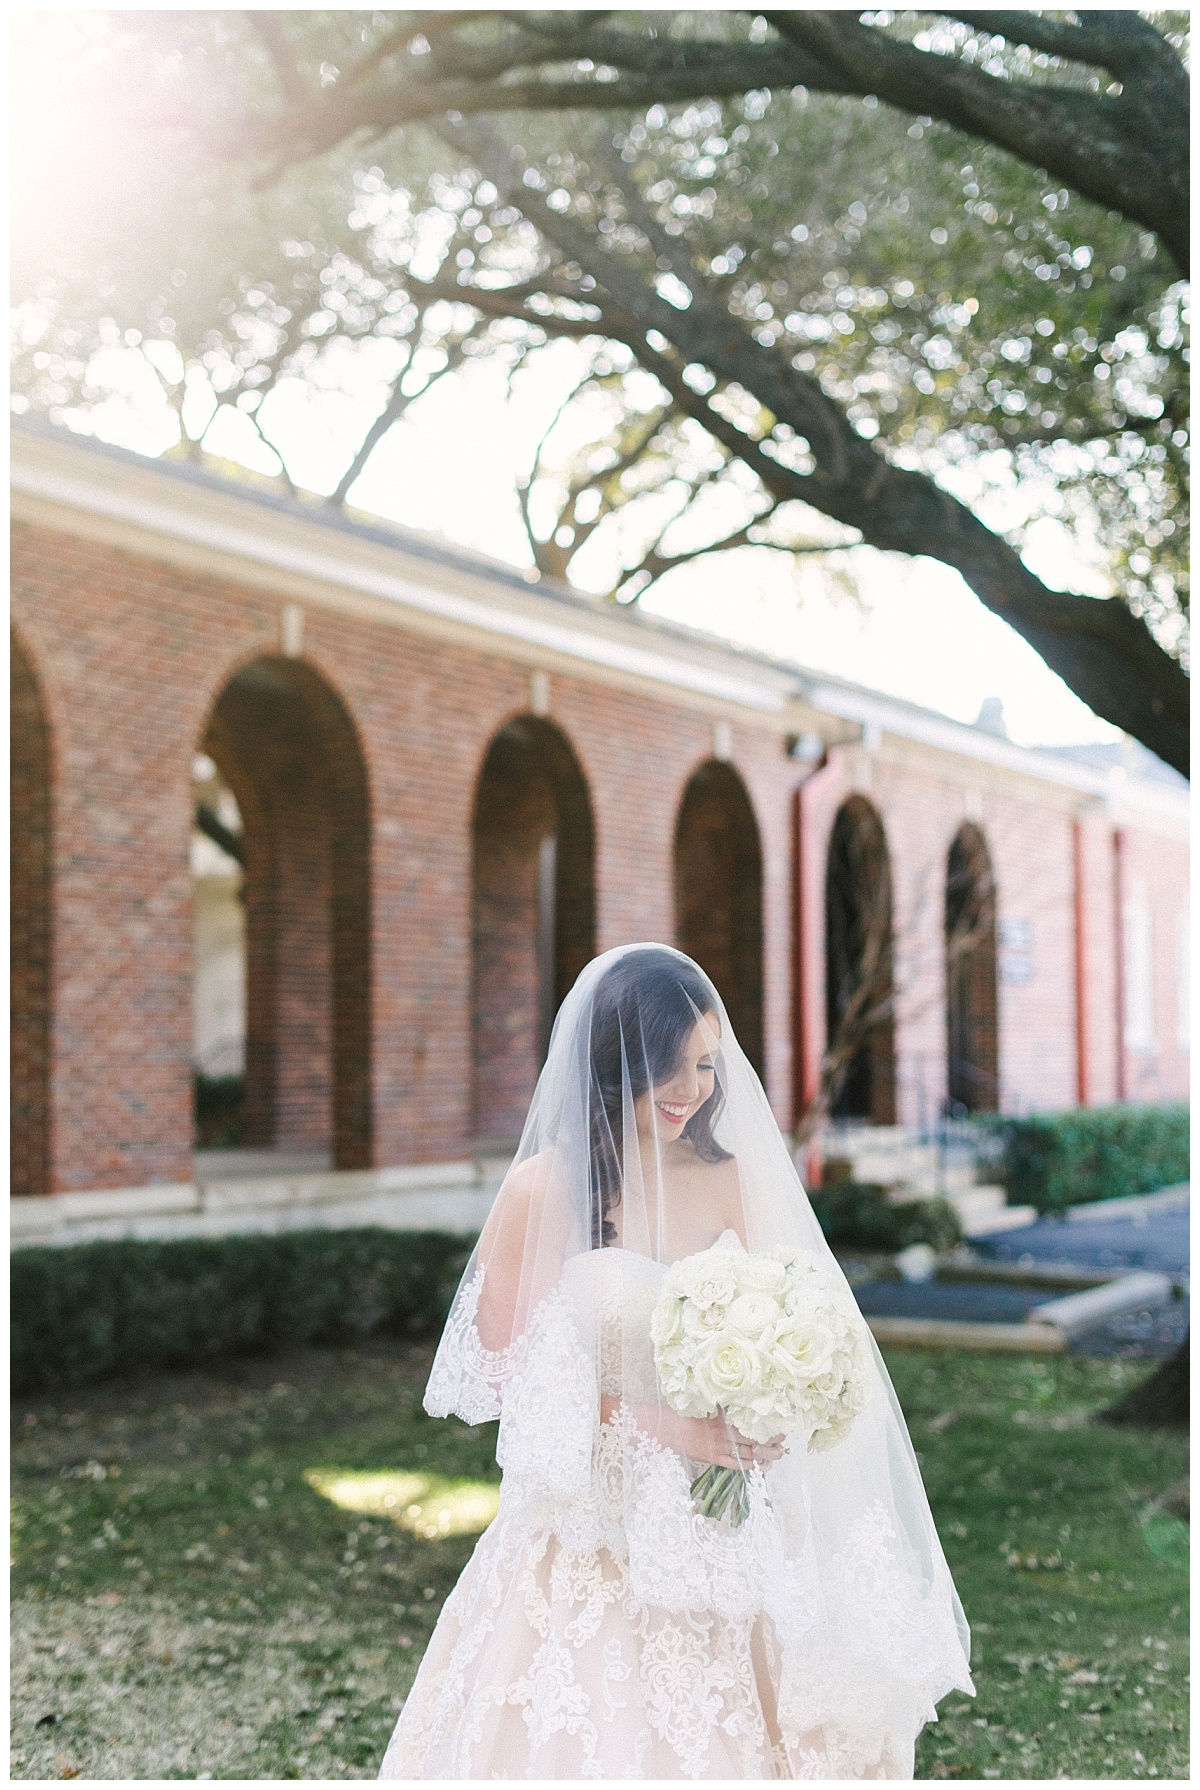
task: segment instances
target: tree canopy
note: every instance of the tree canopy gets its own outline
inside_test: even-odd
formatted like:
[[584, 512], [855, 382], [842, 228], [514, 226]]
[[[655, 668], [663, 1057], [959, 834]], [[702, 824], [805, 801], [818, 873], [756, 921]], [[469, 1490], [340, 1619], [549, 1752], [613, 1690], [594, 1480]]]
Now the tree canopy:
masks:
[[[379, 415], [332, 496], [342, 502], [381, 436], [441, 371], [484, 353], [512, 368], [562, 334], [585, 344], [582, 392], [600, 420], [596, 439], [534, 465], [522, 504], [541, 569], [562, 577], [603, 532], [619, 533], [619, 594], [630, 597], [699, 552], [755, 544], [822, 552], [854, 541], [944, 559], [1098, 711], [1186, 769], [1185, 585], [1186, 367], [1179, 241], [1133, 191], [1102, 193], [1012, 153], [1000, 123], [982, 132], [961, 109], [981, 83], [1045, 117], [1066, 106], [1080, 131], [1132, 116], [1126, 94], [1169, 93], [1180, 58], [1162, 30], [1135, 14], [1083, 14], [1077, 27], [1037, 14], [854, 15], [840, 14], [270, 14], [94, 15], [61, 65], [73, 100], [103, 123], [125, 106], [136, 126], [100, 166], [112, 204], [101, 206], [84, 128], [43, 178], [72, 174], [79, 229], [44, 226], [46, 189], [29, 179], [18, 271], [20, 397], [51, 410], [96, 397], [99, 344], [136, 346], [181, 407], [187, 390], [239, 408], [270, 438], [271, 395], [282, 377], [335, 382], [351, 364], [378, 379]], [[990, 481], [1018, 479], [1104, 550], [1114, 597], [1052, 591], [1022, 562], [1020, 523], [1007, 540], [979, 519]], [[844, 69], [867, 49], [904, 73], [909, 91]], [[1169, 161], [1179, 147], [1167, 99], [1144, 149]], [[917, 73], [943, 97], [912, 116]], [[794, 55], [821, 56], [824, 74], [799, 82]], [[633, 104], [632, 79], [658, 82]]]

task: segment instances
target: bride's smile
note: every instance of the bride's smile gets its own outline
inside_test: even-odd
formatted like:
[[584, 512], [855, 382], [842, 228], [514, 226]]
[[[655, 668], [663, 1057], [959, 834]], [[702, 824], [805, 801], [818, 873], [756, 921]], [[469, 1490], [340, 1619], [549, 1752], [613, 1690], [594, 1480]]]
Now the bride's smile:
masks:
[[686, 1041], [676, 1070], [667, 1082], [651, 1087], [634, 1101], [634, 1116], [640, 1144], [653, 1146], [654, 1140], [669, 1144], [682, 1136], [689, 1121], [712, 1097], [716, 1084], [715, 1056], [720, 1034], [720, 1022], [715, 1012], [708, 1012], [697, 1020]]

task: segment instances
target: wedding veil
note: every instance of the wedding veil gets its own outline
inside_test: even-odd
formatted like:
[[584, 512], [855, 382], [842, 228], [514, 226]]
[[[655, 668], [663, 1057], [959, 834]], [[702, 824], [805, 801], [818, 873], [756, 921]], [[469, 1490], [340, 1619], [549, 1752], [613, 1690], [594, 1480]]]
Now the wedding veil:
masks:
[[[909, 1762], [916, 1734], [949, 1688], [971, 1692], [967, 1625], [938, 1540], [910, 1439], [885, 1366], [814, 1215], [762, 1088], [706, 975], [683, 953], [655, 944], [610, 950], [587, 965], [559, 1012], [516, 1155], [461, 1281], [425, 1394], [430, 1414], [500, 1421], [498, 1459], [505, 1473], [501, 1508], [553, 1533], [567, 1549], [606, 1547], [626, 1563], [632, 1600], [661, 1609], [714, 1609], [734, 1620], [767, 1619], [780, 1660], [779, 1720], [787, 1733], [838, 1735], [849, 1774], [875, 1775], [881, 1747]], [[773, 1462], [731, 1433], [722, 1444], [749, 1467], [750, 1517], [741, 1527], [697, 1513], [687, 1487], [721, 1446], [718, 1415], [698, 1453], [699, 1427], [682, 1427], [660, 1394], [649, 1321], [668, 1265], [714, 1245], [756, 1254], [786, 1243], [809, 1252], [853, 1332], [867, 1388], [865, 1407], [832, 1447], [797, 1439]]]

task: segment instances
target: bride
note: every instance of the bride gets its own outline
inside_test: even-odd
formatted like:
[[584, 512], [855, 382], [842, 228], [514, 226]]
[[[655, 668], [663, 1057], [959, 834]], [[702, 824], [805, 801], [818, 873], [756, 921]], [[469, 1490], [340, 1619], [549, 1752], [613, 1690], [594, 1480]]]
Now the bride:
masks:
[[[910, 1441], [885, 1368], [813, 1215], [760, 1084], [734, 1038], [720, 998], [692, 960], [669, 948], [646, 944], [608, 952], [586, 967], [560, 1011], [518, 1151], [453, 1303], [424, 1399], [430, 1415], [499, 1421], [500, 1504], [440, 1617], [380, 1769], [381, 1778], [912, 1778], [915, 1738], [948, 1690], [971, 1692], [968, 1630], [933, 1524]], [[802, 1436], [752, 1443], [723, 1417], [681, 1417], [663, 1399], [649, 1325], [667, 1267], [703, 1249], [757, 1252], [795, 1244], [819, 1259], [861, 1343], [867, 1403], [833, 1446]], [[749, 1517], [702, 1515], [689, 1486], [712, 1464], [745, 1472]]]

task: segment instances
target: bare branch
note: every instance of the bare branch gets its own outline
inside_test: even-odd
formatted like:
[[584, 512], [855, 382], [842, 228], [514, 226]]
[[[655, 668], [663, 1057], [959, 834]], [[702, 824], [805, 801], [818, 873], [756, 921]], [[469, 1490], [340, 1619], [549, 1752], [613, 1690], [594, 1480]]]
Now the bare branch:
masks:
[[616, 490], [624, 476], [645, 458], [662, 429], [671, 419], [670, 406], [663, 406], [646, 415], [634, 429], [629, 445], [624, 451], [617, 451], [614, 460], [572, 489], [569, 507], [571, 524], [577, 531], [571, 554], [578, 551], [600, 524], [617, 510], [616, 498], [603, 501], [595, 517], [589, 522], [580, 524], [574, 519], [580, 497], [589, 490]]
[[225, 826], [216, 813], [205, 802], [198, 802], [195, 810], [194, 823], [197, 829], [213, 841], [222, 851], [239, 865], [244, 865], [243, 843], [240, 836]]
[[589, 371], [566, 393], [537, 442], [527, 479], [517, 482], [518, 500], [525, 531], [535, 562], [544, 575], [561, 576], [566, 569], [556, 558], [545, 551], [549, 543], [543, 541], [534, 533], [529, 508], [531, 494], [546, 443], [562, 416], [581, 390], [591, 381], [593, 374]]
[[424, 35], [429, 42], [427, 31], [421, 31], [409, 20], [381, 38], [343, 77], [340, 86], [343, 93], [360, 89], [367, 78], [379, 70], [381, 64], [409, 44], [416, 35]]
[[303, 80], [298, 70], [293, 52], [281, 28], [281, 15], [275, 11], [248, 10], [242, 15], [268, 53], [282, 93], [289, 108], [298, 111], [316, 102], [318, 97]]
[[441, 279], [417, 287], [422, 303], [431, 303], [436, 299], [468, 305], [488, 316], [513, 318], [545, 330], [547, 334], [582, 339], [616, 334], [607, 325], [602, 313], [595, 318], [567, 317], [556, 311], [528, 309], [529, 301], [546, 292], [553, 296], [571, 296], [576, 303], [590, 299], [591, 294], [570, 294], [556, 291], [557, 282], [549, 281], [494, 288], [486, 288]]
[[[434, 70], [408, 69], [385, 84], [329, 90], [284, 118], [251, 124], [230, 148], [263, 160], [268, 180], [294, 162], [324, 152], [360, 132], [376, 138], [402, 126], [456, 114], [462, 117], [517, 111], [595, 110], [617, 112], [708, 96], [730, 96], [761, 87], [789, 89], [819, 71], [790, 46], [775, 44], [759, 46], [693, 45], [672, 59], [670, 66], [603, 82], [586, 79], [562, 80], [534, 75], [525, 79], [502, 78], [519, 58], [506, 53], [493, 59], [497, 77], [487, 75], [479, 58], [470, 74], [438, 79]], [[826, 69], [827, 80], [839, 89], [847, 84]]]
[[437, 383], [463, 363], [468, 336], [449, 345], [445, 365], [430, 376], [417, 392], [405, 393], [402, 388], [403, 380], [412, 367], [412, 359], [398, 374], [392, 386], [389, 400], [369, 430], [337, 487], [327, 500], [333, 507], [342, 507], [349, 491], [361, 473], [379, 441], [404, 414], [411, 403], [423, 396]]

